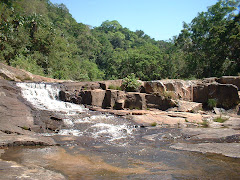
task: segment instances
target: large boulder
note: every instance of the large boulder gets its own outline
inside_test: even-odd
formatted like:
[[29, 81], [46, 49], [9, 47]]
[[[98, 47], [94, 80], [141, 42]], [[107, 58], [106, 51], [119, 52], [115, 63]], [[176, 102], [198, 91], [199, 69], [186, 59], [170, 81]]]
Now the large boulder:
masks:
[[124, 108], [125, 98], [125, 93], [124, 91], [114, 90], [106, 90], [106, 92], [103, 104], [103, 106], [101, 107], [105, 108], [116, 109], [120, 110]]
[[80, 92], [82, 90], [88, 90], [101, 89], [100, 86], [101, 85], [97, 82], [66, 82], [62, 83], [62, 90], [72, 92], [76, 91]]
[[224, 76], [220, 78], [216, 81], [222, 84], [230, 84], [234, 85], [238, 87], [238, 91], [240, 91], [240, 76]]
[[106, 91], [104, 90], [98, 89], [94, 89], [96, 90], [86, 90], [81, 92], [80, 95], [82, 99], [82, 104], [92, 105], [95, 106], [102, 107], [103, 105], [104, 100]]
[[172, 98], [177, 99], [188, 100], [188, 101], [192, 100], [192, 87], [195, 83], [196, 82], [192, 81], [176, 80], [178, 79], [174, 80], [162, 80], [152, 81], [148, 81], [144, 83], [144, 86], [146, 93], [150, 94], [155, 93], [159, 93], [163, 95], [169, 94], [171, 93]]
[[113, 80], [101, 81], [99, 82], [100, 86], [103, 90], [106, 90], [110, 88], [108, 87], [116, 88], [120, 88], [122, 85], [123, 80], [121, 79], [117, 80]]
[[166, 110], [172, 107], [175, 107], [176, 105], [176, 104], [172, 99], [168, 98], [165, 97], [158, 94], [146, 94], [145, 99], [146, 97], [146, 104], [147, 108], [153, 108], [162, 110]]
[[146, 106], [145, 93], [129, 92], [127, 94], [126, 92], [125, 108], [136, 109], [146, 109]]
[[79, 94], [81, 93], [77, 91], [72, 92], [70, 91], [65, 91], [61, 90], [59, 93], [59, 100], [66, 102], [69, 102], [77, 104], [82, 104], [82, 98]]
[[202, 110], [202, 103], [193, 102], [178, 100], [177, 102], [177, 106], [176, 110], [182, 112], [199, 112], [197, 111]]
[[214, 83], [210, 84], [203, 84], [197, 85], [194, 87], [193, 88], [193, 101], [202, 103], [207, 104], [208, 100], [211, 99], [216, 99], [216, 102], [218, 107], [222, 107], [226, 109], [228, 109], [232, 108], [238, 104], [240, 100], [239, 101], [238, 89], [235, 85], [227, 84], [223, 84]]
[[146, 93], [150, 94], [154, 93], [167, 91], [166, 90], [166, 89], [164, 85], [161, 81], [155, 80], [157, 81], [146, 81], [144, 84], [144, 86]]

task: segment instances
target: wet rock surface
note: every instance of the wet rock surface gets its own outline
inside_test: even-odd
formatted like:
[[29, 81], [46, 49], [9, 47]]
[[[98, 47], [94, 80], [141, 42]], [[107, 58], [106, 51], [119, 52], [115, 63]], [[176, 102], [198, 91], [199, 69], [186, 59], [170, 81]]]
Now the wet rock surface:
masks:
[[8, 134], [31, 134], [31, 131], [26, 129], [34, 127], [34, 121], [32, 116], [31, 109], [23, 103], [23, 99], [20, 96], [20, 90], [14, 86], [11, 82], [4, 80], [0, 80], [0, 99], [1, 97], [0, 106], [0, 117], [1, 115], [0, 122], [1, 126], [0, 127], [0, 131], [1, 131]]
[[0, 179], [15, 180], [15, 179], [32, 180], [40, 180], [44, 179], [53, 180], [63, 180], [67, 179], [61, 174], [53, 171], [48, 170], [44, 168], [35, 166], [36, 167], [30, 167], [24, 166], [15, 162], [11, 161], [4, 161], [0, 159]]
[[57, 145], [55, 141], [52, 138], [48, 137], [42, 137], [38, 135], [17, 135], [17, 136], [13, 134], [1, 134], [0, 137], [1, 137], [0, 142], [0, 147], [4, 147], [19, 146], [50, 146]]
[[197, 152], [206, 153], [212, 153], [221, 154], [225, 156], [236, 158], [240, 158], [240, 143], [206, 143], [190, 144], [182, 143], [178, 143], [171, 146], [170, 147], [175, 149], [182, 150]]
[[40, 110], [38, 110], [33, 107], [27, 102], [22, 98], [20, 89], [16, 86], [14, 82], [4, 80], [0, 80], [0, 99], [1, 97], [0, 106], [0, 147], [23, 146], [49, 146], [56, 145], [56, 142], [50, 137], [44, 137], [37, 134], [37, 133], [41, 133], [52, 132], [60, 128], [63, 124], [62, 120], [51, 112]]

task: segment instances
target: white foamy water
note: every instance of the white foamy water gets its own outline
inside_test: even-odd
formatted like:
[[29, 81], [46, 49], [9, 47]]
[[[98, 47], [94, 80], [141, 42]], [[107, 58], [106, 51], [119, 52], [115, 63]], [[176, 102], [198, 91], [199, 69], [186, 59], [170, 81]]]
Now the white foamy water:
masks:
[[98, 123], [94, 125], [91, 128], [95, 129], [95, 131], [93, 135], [93, 137], [98, 138], [103, 136], [111, 138], [111, 141], [119, 139], [125, 138], [130, 135], [132, 134], [133, 129], [128, 127], [128, 126], [124, 124], [122, 125], [115, 125], [102, 123]]
[[[64, 102], [58, 100], [59, 89], [56, 85], [41, 83], [17, 83], [17, 86], [21, 88], [22, 94], [24, 98], [28, 101], [36, 108], [43, 110], [53, 111], [59, 114], [64, 115], [63, 122], [65, 126], [64, 129], [60, 129], [57, 133], [45, 133], [41, 135], [46, 136], [52, 136], [57, 134], [60, 135], [85, 136], [92, 137], [96, 139], [100, 138], [104, 138], [108, 141], [111, 142], [115, 140], [126, 138], [131, 136], [133, 130], [128, 125], [121, 121], [117, 122], [117, 118], [113, 115], [97, 114], [91, 115], [87, 108], [84, 108], [84, 106], [71, 103]], [[83, 117], [84, 113], [85, 113], [87, 117]]]
[[74, 123], [77, 123], [75, 124], [80, 123], [78, 124], [83, 123], [95, 123], [104, 121], [113, 119], [116, 117], [112, 115], [108, 115], [102, 114], [100, 115], [94, 115], [89, 117], [85, 117], [81, 119], [78, 119], [74, 120]]
[[68, 113], [70, 115], [74, 115], [78, 112], [82, 112], [84, 111], [84, 107], [79, 105], [74, 104], [61, 101], [57, 100], [58, 95], [60, 90], [57, 86], [54, 86], [50, 84], [40, 83], [17, 83], [17, 86], [21, 88], [23, 97], [28, 101], [35, 107], [42, 110], [57, 111]]
[[72, 129], [63, 129], [59, 131], [58, 134], [61, 135], [66, 135], [81, 136], [83, 134], [80, 130]]

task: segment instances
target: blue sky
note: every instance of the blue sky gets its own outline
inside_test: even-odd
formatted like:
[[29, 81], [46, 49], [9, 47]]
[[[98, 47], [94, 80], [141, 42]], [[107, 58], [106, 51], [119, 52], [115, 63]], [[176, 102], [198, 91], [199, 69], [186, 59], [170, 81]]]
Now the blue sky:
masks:
[[142, 30], [148, 35], [157, 40], [167, 40], [172, 37], [179, 34], [182, 28], [183, 21], [190, 23], [193, 18], [197, 16], [198, 12], [207, 11], [207, 7], [215, 4], [219, 0], [49, 0], [53, 3], [62, 3], [66, 5], [72, 15], [77, 21], [94, 27], [96, 26], [100, 26], [103, 21], [110, 20], [116, 20], [124, 27], [126, 27], [133, 31], [138, 30]]

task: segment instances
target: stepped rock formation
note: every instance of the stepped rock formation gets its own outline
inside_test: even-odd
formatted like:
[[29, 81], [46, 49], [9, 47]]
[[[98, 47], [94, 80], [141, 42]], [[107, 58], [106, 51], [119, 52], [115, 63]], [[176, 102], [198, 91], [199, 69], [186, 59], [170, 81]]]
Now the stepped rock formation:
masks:
[[[177, 106], [185, 106], [186, 103], [179, 103], [180, 100], [191, 102], [202, 103], [205, 107], [209, 99], [215, 99], [218, 107], [222, 107], [227, 109], [234, 108], [239, 102], [239, 97], [238, 92], [240, 89], [240, 76], [226, 76], [219, 78], [206, 78], [202, 80], [181, 80], [177, 79], [149, 81], [141, 82], [141, 87], [140, 92], [128, 93], [118, 90], [108, 89], [114, 87], [121, 87], [123, 80], [113, 80], [94, 82], [75, 82], [58, 80], [35, 75], [23, 70], [8, 66], [0, 62], [0, 79], [15, 81], [54, 82], [57, 83], [61, 83], [62, 89], [60, 93], [60, 99], [64, 101], [101, 107], [103, 108], [122, 109], [127, 108], [134, 109], [141, 109], [154, 108], [162, 110]], [[179, 111], [187, 108], [178, 108]]]
[[[67, 83], [62, 83], [62, 90], [60, 93], [60, 99], [64, 101], [80, 104], [85, 104], [105, 108], [122, 109], [126, 108], [133, 109], [142, 109], [153, 108], [163, 110], [177, 106], [180, 111], [184, 110], [193, 111], [196, 105], [200, 109], [199, 102], [206, 106], [209, 99], [215, 99], [218, 107], [222, 107], [226, 109], [234, 108], [240, 101], [238, 93], [238, 87], [237, 87], [240, 77], [226, 77], [226, 81], [223, 76], [222, 78], [208, 78], [201, 80], [186, 81], [182, 80], [167, 80], [147, 81], [142, 83], [141, 92], [144, 88], [144, 93], [136, 92], [126, 92], [118, 90], [105, 89], [110, 86], [115, 86], [122, 87], [122, 80], [111, 81], [93, 82]], [[183, 101], [192, 102], [193, 109], [183, 107], [188, 103], [183, 103]], [[231, 82], [233, 84], [226, 84]]]

